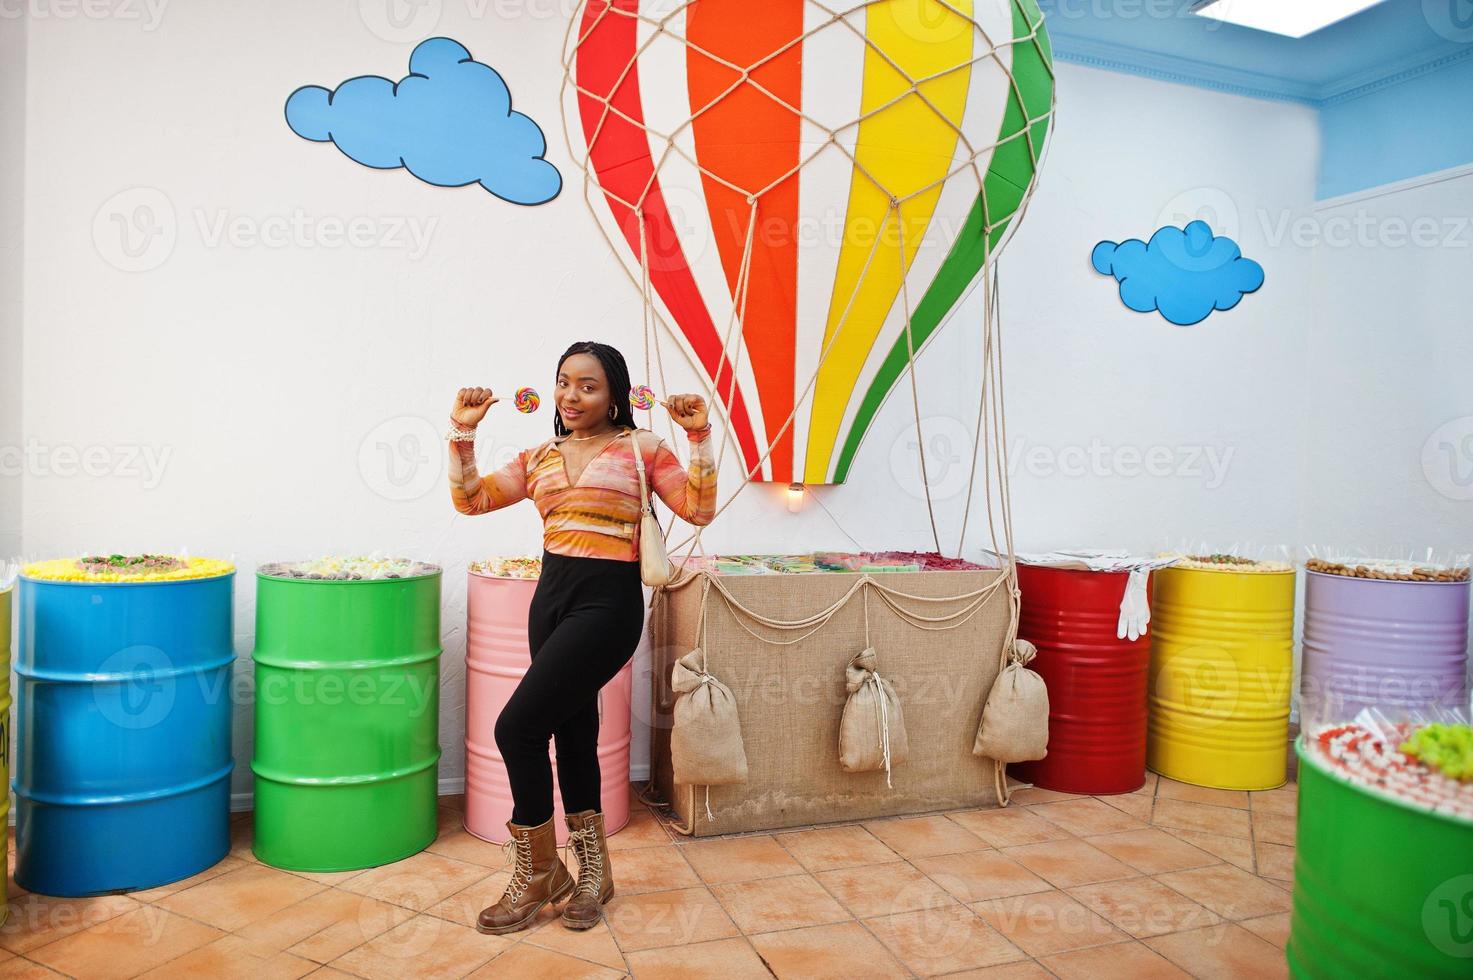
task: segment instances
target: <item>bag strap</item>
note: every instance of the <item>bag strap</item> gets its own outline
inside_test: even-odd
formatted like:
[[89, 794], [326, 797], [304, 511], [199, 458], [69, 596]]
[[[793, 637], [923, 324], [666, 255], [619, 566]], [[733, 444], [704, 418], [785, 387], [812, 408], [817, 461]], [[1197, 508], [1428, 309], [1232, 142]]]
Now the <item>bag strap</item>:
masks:
[[631, 437], [634, 458], [640, 485], [640, 503], [642, 513], [652, 513], [642, 452], [639, 443], [638, 434], [641, 430], [637, 429], [624, 431]]

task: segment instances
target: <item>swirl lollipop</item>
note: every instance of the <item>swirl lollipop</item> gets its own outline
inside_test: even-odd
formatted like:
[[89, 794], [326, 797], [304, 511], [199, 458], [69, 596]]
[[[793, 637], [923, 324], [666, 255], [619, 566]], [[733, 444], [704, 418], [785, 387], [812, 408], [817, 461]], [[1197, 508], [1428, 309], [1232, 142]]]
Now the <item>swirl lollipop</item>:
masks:
[[530, 387], [522, 387], [515, 392], [514, 403], [517, 410], [524, 414], [530, 414], [538, 410], [540, 406], [540, 397], [536, 390]]
[[631, 389], [631, 406], [637, 410], [649, 410], [653, 408], [657, 400], [654, 392], [648, 385], [640, 385]]

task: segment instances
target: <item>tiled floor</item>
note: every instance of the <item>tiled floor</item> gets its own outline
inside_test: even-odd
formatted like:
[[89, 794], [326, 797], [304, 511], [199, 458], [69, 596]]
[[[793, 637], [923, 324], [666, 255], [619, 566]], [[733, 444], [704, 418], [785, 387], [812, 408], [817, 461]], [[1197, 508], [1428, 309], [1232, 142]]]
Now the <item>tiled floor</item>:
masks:
[[1143, 790], [1124, 797], [1073, 797], [1041, 790], [1020, 790], [1013, 806], [693, 842], [670, 833], [655, 813], [636, 803], [631, 824], [610, 839], [618, 896], [607, 909], [607, 922], [586, 933], [567, 932], [548, 911], [536, 929], [506, 937], [481, 936], [473, 928], [475, 914], [498, 897], [506, 880], [500, 847], [477, 840], [461, 829], [460, 798], [442, 798], [440, 838], [425, 852], [384, 868], [338, 874], [295, 874], [264, 867], [251, 856], [249, 814], [235, 816], [233, 851], [220, 864], [182, 883], [130, 895], [68, 901], [24, 894], [11, 881], [10, 917], [0, 932], [0, 977], [237, 977], [259, 980], [302, 977], [577, 977], [700, 978], [961, 976], [972, 977], [1270, 977], [1283, 975], [1294, 846], [1295, 788], [1249, 793], [1206, 790], [1150, 776]]

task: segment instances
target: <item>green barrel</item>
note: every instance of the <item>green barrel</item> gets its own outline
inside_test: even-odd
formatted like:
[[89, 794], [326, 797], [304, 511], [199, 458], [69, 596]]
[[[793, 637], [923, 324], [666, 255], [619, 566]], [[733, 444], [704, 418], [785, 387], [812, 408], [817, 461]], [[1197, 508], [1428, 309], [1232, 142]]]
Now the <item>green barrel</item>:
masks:
[[1296, 747], [1300, 758], [1298, 820], [1292, 918], [1286, 956], [1293, 976], [1308, 978], [1386, 977], [1473, 978], [1473, 822], [1419, 808], [1372, 793], [1330, 774], [1305, 750], [1302, 736]]
[[255, 748], [253, 762], [255, 793], [254, 853], [264, 863], [284, 869], [323, 872], [359, 869], [390, 863], [423, 850], [437, 835], [437, 801], [440, 571], [397, 579], [312, 580], [260, 572], [257, 577]]

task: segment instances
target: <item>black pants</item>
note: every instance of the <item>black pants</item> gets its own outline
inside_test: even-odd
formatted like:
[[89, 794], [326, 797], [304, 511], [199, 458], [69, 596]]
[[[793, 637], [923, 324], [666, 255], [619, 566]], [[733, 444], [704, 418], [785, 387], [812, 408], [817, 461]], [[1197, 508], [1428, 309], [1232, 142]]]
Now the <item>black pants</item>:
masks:
[[632, 657], [644, 628], [644, 606], [638, 562], [565, 556], [544, 552], [541, 576], [530, 607], [528, 630], [532, 663], [497, 719], [495, 739], [507, 769], [514, 802], [512, 822], [537, 827], [553, 816], [553, 781], [548, 741], [555, 740], [559, 786], [566, 814], [601, 809], [598, 745], [598, 692]]

